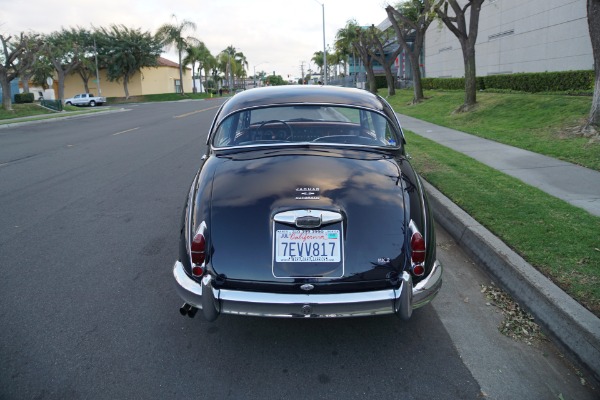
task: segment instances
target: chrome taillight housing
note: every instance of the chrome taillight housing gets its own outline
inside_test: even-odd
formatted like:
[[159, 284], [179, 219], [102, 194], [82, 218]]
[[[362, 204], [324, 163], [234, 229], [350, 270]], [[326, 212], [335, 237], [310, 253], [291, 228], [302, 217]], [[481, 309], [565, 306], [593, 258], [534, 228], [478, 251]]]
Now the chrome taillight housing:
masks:
[[203, 275], [205, 270], [206, 254], [206, 232], [207, 230], [205, 222], [202, 222], [194, 235], [190, 244], [191, 266], [191, 271], [193, 276], [198, 277]]
[[411, 272], [414, 276], [419, 277], [424, 275], [425, 271], [424, 263], [426, 256], [426, 244], [424, 238], [412, 220], [411, 219], [409, 226], [411, 234], [410, 244], [411, 264]]

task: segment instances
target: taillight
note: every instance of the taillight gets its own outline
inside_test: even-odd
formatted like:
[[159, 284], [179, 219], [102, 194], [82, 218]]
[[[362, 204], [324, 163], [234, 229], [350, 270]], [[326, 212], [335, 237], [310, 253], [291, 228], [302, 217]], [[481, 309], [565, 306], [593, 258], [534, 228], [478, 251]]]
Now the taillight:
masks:
[[414, 232], [411, 238], [411, 246], [412, 252], [411, 259], [412, 263], [417, 264], [423, 263], [425, 260], [425, 241], [423, 237], [419, 232]]
[[207, 226], [203, 223], [198, 229], [191, 243], [191, 249], [190, 247], [192, 266], [192, 274], [195, 276], [201, 276], [204, 272], [203, 268], [206, 257], [206, 239], [204, 235]]
[[419, 277], [425, 275], [425, 270], [424, 263], [426, 255], [426, 248], [425, 241], [422, 235], [411, 220], [411, 229], [413, 233], [411, 237], [410, 243], [411, 249], [411, 271], [414, 276]]

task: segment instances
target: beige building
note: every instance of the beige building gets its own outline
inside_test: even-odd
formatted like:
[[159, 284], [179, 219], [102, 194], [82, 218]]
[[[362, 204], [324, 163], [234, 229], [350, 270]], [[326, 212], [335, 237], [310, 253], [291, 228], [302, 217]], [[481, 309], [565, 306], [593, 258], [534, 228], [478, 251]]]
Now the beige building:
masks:
[[[490, 0], [483, 3], [480, 16], [476, 47], [476, 67], [478, 76], [502, 74], [576, 70], [594, 70], [592, 50], [587, 21], [586, 0]], [[460, 42], [442, 23], [433, 22], [427, 30], [424, 51], [426, 77], [464, 77], [464, 67]], [[465, 5], [467, 0], [459, 0], [459, 4]]]
[[[134, 96], [154, 94], [175, 93], [180, 92], [179, 68], [179, 64], [161, 57], [159, 57], [157, 67], [142, 68], [141, 73], [137, 73], [130, 78], [128, 86], [129, 95]], [[123, 82], [112, 82], [107, 79], [105, 70], [101, 69], [99, 72], [100, 78], [100, 91], [94, 77], [88, 82], [89, 92], [97, 95], [101, 95], [105, 97], [125, 97]], [[66, 77], [64, 89], [66, 98], [72, 97], [76, 94], [85, 92], [83, 81], [79, 75], [76, 73]], [[190, 68], [184, 68], [183, 83], [183, 88], [186, 93], [192, 93], [192, 74]]]

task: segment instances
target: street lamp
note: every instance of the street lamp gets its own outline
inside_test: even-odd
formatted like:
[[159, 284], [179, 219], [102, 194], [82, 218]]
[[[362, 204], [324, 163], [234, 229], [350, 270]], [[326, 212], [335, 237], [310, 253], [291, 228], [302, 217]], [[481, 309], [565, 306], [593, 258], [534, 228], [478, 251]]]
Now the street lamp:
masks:
[[322, 14], [323, 36], [323, 84], [326, 85], [327, 83], [327, 59], [326, 61], [327, 54], [326, 50], [325, 29], [325, 24], [324, 7], [324, 3], [320, 3], [319, 1], [315, 0], [315, 2], [316, 2], [322, 6]]

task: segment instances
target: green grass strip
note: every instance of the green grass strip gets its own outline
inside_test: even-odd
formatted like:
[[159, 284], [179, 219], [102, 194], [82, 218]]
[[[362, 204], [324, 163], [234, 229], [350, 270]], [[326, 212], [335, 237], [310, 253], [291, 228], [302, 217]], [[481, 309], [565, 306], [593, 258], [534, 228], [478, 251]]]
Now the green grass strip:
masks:
[[0, 104], [0, 120], [7, 120], [15, 118], [35, 116], [36, 115], [42, 115], [53, 114], [54, 112], [50, 110], [46, 109], [42, 107], [38, 104], [32, 103], [28, 103], [24, 104], [13, 104], [12, 106], [13, 110], [9, 111], [5, 110]]
[[589, 114], [591, 106], [591, 97], [583, 96], [493, 93], [479, 92], [477, 96], [478, 104], [473, 112], [455, 114], [454, 112], [464, 101], [464, 91], [425, 91], [427, 99], [422, 103], [414, 105], [410, 104], [413, 96], [412, 90], [398, 90], [396, 95], [387, 99], [397, 112], [440, 125], [513, 146], [549, 156], [600, 171], [600, 143], [590, 143], [589, 139], [576, 135], [576, 128], [582, 125]]
[[108, 104], [122, 104], [126, 103], [149, 102], [176, 101], [186, 100], [205, 99], [220, 97], [217, 95], [210, 96], [212, 95], [205, 93], [187, 93], [183, 95], [176, 93], [166, 93], [162, 94], [145, 95], [137, 96], [131, 96], [128, 100], [123, 97], [113, 97], [107, 98]]
[[571, 205], [521, 181], [487, 166], [469, 157], [406, 130], [408, 146], [407, 150], [413, 158], [411, 162], [421, 175], [474, 218], [485, 226], [536, 268], [588, 309], [600, 317], [600, 218]]

